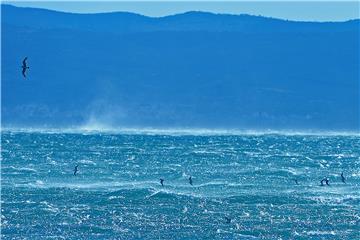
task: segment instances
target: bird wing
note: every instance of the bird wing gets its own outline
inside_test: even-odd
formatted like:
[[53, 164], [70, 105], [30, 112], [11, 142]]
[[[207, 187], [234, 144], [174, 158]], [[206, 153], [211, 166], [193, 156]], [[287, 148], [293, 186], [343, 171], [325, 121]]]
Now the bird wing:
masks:
[[22, 63], [24, 64], [22, 65], [26, 67], [26, 63], [27, 57], [25, 57]]
[[25, 72], [26, 72], [26, 68], [23, 68], [22, 73], [23, 76], [26, 77]]

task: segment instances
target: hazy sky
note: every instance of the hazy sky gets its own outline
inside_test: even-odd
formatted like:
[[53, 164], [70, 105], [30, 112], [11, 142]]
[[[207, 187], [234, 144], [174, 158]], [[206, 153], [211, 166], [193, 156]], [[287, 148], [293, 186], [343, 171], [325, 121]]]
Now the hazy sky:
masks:
[[244, 13], [293, 20], [316, 21], [341, 21], [359, 18], [359, 1], [303, 1], [287, 0], [289, 1], [271, 1], [267, 0], [259, 1], [236, 1], [232, 0], [224, 2], [214, 1], [176, 1], [172, 0], [152, 1], [147, 0], [143, 1], [63, 1], [14, 1], [3, 1], [3, 3], [9, 3], [16, 6], [45, 8], [50, 9], [69, 12], [88, 13], [118, 11], [123, 11], [139, 13], [144, 15], [157, 17], [195, 10], [202, 11], [207, 11], [217, 13], [223, 13], [240, 14]]

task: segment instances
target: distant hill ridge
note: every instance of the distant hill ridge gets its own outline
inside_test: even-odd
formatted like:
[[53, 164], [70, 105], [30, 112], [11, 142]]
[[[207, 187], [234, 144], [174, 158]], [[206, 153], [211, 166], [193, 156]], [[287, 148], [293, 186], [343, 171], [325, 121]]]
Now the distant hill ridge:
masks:
[[[45, 28], [49, 27], [54, 28], [71, 28], [75, 29], [120, 32], [162, 31], [172, 30], [177, 31], [202, 30], [207, 31], [268, 31], [267, 26], [272, 26], [276, 28], [271, 31], [297, 31], [297, 23], [301, 23], [301, 30], [314, 31], [318, 31], [320, 25], [322, 29], [334, 31], [339, 30], [343, 31], [345, 26], [349, 25], [349, 29], [354, 24], [358, 24], [360, 20], [352, 20], [344, 22], [302, 22], [290, 21], [273, 18], [243, 14], [239, 15], [223, 14], [216, 14], [208, 12], [193, 11], [162, 17], [150, 17], [134, 13], [124, 12], [94, 13], [89, 14], [79, 13], [69, 13], [37, 8], [21, 8], [6, 4], [2, 4], [2, 9], [4, 16], [2, 20], [5, 24], [9, 23], [21, 26], [28, 26]], [[341, 30], [337, 27], [342, 24]], [[45, 17], [48, 21], [42, 21]]]

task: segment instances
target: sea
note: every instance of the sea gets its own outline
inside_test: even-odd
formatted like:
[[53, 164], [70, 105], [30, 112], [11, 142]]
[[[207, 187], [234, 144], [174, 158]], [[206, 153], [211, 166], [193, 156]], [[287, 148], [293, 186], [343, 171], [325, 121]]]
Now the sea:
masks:
[[[360, 134], [255, 133], [198, 131], [117, 131], [3, 130], [1, 138], [1, 239], [217, 239], [360, 239]], [[320, 181], [328, 177], [329, 185], [321, 186]], [[79, 171], [74, 174], [75, 165]], [[159, 182], [164, 178], [163, 187]], [[345, 178], [343, 183], [341, 173]]]

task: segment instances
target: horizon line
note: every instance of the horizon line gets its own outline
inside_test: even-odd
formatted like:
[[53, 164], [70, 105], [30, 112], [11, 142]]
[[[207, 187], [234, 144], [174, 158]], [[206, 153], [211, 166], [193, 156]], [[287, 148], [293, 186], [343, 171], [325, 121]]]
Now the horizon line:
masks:
[[16, 8], [25, 9], [29, 9], [45, 11], [64, 14], [83, 15], [94, 15], [117, 14], [131, 14], [146, 18], [155, 19], [159, 19], [183, 15], [191, 13], [206, 14], [218, 16], [246, 16], [262, 18], [268, 19], [288, 22], [309, 23], [343, 23], [356, 21], [360, 21], [360, 14], [358, 18], [350, 18], [346, 20], [296, 20], [277, 17], [261, 15], [261, 14], [258, 15], [246, 13], [237, 13], [239, 14], [231, 13], [227, 13], [207, 11], [197, 10], [192, 10], [174, 13], [162, 16], [154, 16], [146, 15], [141, 13], [128, 11], [115, 11], [117, 10], [112, 11], [90, 12], [75, 12], [58, 10], [47, 8], [42, 7], [22, 6], [16, 6], [10, 3], [6, 2], [0, 2], [2, 13], [2, 6], [10, 6]]
[[189, 128], [185, 127], [181, 128], [171, 127], [167, 128], [147, 127], [117, 127], [95, 126], [88, 126], [71, 127], [0, 127], [1, 135], [5, 132], [16, 133], [32, 133], [55, 134], [87, 134], [91, 135], [94, 134], [137, 135], [153, 135], [176, 136], [250, 136], [273, 135], [296, 136], [349, 136], [360, 137], [360, 131], [352, 130], [347, 131], [335, 130], [325, 130], [307, 129], [303, 130], [289, 129], [248, 129], [232, 128], [228, 129], [224, 128]]

